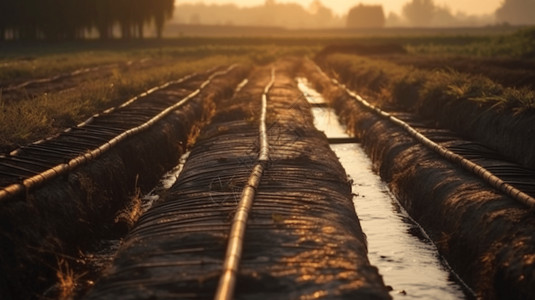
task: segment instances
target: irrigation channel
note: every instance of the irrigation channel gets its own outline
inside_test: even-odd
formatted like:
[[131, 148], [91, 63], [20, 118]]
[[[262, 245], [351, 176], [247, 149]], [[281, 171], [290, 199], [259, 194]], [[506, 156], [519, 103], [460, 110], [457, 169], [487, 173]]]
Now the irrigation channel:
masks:
[[368, 255], [370, 262], [378, 268], [386, 284], [392, 287], [391, 295], [396, 299], [460, 299], [473, 297], [472, 293], [467, 290], [465, 286], [439, 255], [436, 248], [423, 229], [407, 213], [401, 206], [393, 194], [389, 191], [388, 187], [372, 169], [372, 162], [357, 141], [349, 142], [351, 138], [346, 128], [338, 121], [338, 117], [328, 105], [320, 94], [312, 88], [306, 78], [297, 78], [299, 88], [311, 104], [316, 128], [324, 132], [331, 143], [331, 149], [335, 152], [353, 183], [353, 187], [355, 208], [368, 243]]

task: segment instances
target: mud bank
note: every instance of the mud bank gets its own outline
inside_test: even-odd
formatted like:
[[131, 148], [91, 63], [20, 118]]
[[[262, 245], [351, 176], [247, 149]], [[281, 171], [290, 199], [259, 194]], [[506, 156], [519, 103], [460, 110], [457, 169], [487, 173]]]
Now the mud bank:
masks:
[[535, 221], [531, 212], [507, 197], [501, 195], [480, 181], [456, 166], [442, 160], [433, 152], [418, 144], [402, 130], [358, 106], [353, 100], [323, 77], [310, 65], [305, 65], [309, 78], [324, 95], [346, 124], [362, 142], [363, 146], [374, 163], [375, 169], [388, 184], [410, 215], [424, 227], [437, 246], [440, 252], [448, 261], [453, 268], [475, 292], [477, 296], [486, 299], [525, 299], [535, 296]]
[[127, 139], [98, 159], [91, 162], [29, 194], [23, 199], [14, 199], [0, 203], [0, 294], [2, 299], [19, 299], [36, 298], [57, 281], [60, 276], [72, 271], [81, 273], [89, 271], [84, 260], [84, 252], [95, 247], [100, 239], [106, 239], [123, 236], [135, 220], [116, 217], [123, 211], [132, 217], [139, 208], [136, 202], [137, 194], [149, 191], [166, 171], [176, 165], [180, 157], [188, 146], [188, 141], [213, 113], [214, 99], [231, 93], [247, 71], [243, 68], [239, 68], [222, 78], [217, 78], [196, 97], [149, 129], [142, 133]]

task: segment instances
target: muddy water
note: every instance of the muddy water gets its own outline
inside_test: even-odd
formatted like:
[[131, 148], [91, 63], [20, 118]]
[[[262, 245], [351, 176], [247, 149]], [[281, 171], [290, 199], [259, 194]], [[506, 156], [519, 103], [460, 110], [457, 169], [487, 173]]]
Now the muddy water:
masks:
[[147, 211], [153, 204], [159, 200], [161, 195], [171, 188], [178, 178], [189, 156], [190, 152], [186, 152], [180, 157], [179, 164], [162, 176], [157, 186], [152, 190], [141, 198], [142, 204], [142, 209], [143, 213]]
[[[370, 262], [377, 267], [386, 284], [392, 287], [391, 295], [395, 299], [467, 299], [472, 298], [466, 288], [457, 280], [455, 275], [440, 258], [435, 247], [426, 236], [425, 232], [415, 223], [401, 207], [386, 185], [372, 170], [372, 164], [359, 144], [339, 144], [331, 146], [353, 182], [354, 204], [363, 230], [367, 237]], [[330, 138], [348, 137], [345, 128], [338, 121], [337, 117], [330, 109], [322, 108], [313, 108], [316, 127]], [[298, 79], [299, 87], [311, 103], [323, 103], [321, 95], [310, 89], [304, 79]]]

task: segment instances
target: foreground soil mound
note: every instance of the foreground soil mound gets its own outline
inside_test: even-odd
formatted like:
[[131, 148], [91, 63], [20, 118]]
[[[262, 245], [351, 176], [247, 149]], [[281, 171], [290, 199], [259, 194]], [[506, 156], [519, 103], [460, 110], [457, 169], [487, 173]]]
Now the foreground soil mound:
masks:
[[[235, 299], [349, 299], [389, 299], [388, 290], [384, 285], [377, 269], [369, 264], [364, 234], [361, 229], [352, 202], [351, 188], [344, 171], [330, 148], [326, 136], [315, 129], [309, 105], [297, 88], [292, 71], [298, 65], [284, 60], [275, 64], [275, 80], [267, 95], [266, 132], [269, 149], [269, 160], [263, 161], [265, 169], [256, 188], [243, 243], [243, 253], [236, 276]], [[263, 92], [270, 81], [270, 67], [258, 67], [253, 71], [248, 83], [234, 97], [217, 102], [218, 112], [200, 136], [191, 153], [178, 180], [163, 200], [144, 215], [123, 244], [112, 267], [89, 294], [88, 299], [96, 299], [120, 297], [124, 299], [168, 298], [211, 299], [215, 293], [224, 263], [224, 254], [232, 219], [241, 210], [238, 206], [244, 188], [252, 183], [247, 179], [258, 163], [261, 146], [259, 128]]]

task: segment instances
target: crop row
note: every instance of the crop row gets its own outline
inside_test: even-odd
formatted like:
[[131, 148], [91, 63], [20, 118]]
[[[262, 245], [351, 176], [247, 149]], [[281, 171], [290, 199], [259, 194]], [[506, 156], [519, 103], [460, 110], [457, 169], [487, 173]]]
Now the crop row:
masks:
[[481, 75], [476, 76], [449, 70], [430, 70], [420, 69], [410, 66], [404, 66], [374, 58], [343, 54], [333, 54], [317, 59], [321, 66], [330, 72], [346, 85], [364, 95], [371, 101], [388, 110], [400, 110], [415, 113], [429, 120], [433, 120], [437, 125], [448, 128], [468, 138], [479, 141], [527, 167], [535, 168], [535, 144], [528, 142], [533, 133], [533, 125], [535, 113], [535, 95], [534, 90], [507, 88]]

